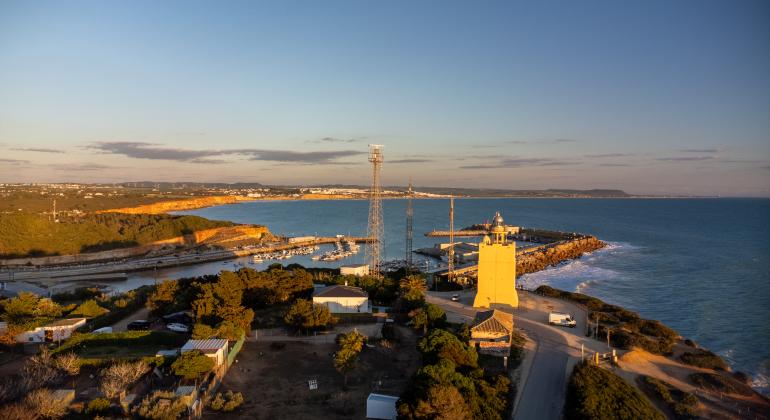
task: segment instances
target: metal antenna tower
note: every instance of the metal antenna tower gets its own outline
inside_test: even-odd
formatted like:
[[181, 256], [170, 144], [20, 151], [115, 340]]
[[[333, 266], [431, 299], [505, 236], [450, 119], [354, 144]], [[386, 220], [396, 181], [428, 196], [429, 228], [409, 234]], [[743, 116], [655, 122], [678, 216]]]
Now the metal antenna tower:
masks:
[[372, 181], [370, 193], [366, 256], [370, 270], [370, 275], [376, 277], [380, 277], [380, 273], [382, 258], [383, 222], [382, 213], [381, 190], [381, 184], [380, 177], [383, 160], [382, 150], [383, 145], [369, 145], [369, 161], [372, 165]]
[[455, 255], [454, 248], [454, 203], [453, 196], [450, 195], [449, 225], [450, 237], [450, 243], [448, 249], [448, 270], [447, 275], [449, 281], [452, 281], [454, 277], [454, 259]]
[[413, 227], [413, 216], [412, 193], [413, 195], [411, 177], [409, 183], [409, 187], [407, 195], [406, 220], [405, 260], [405, 262], [407, 271], [411, 270], [413, 261], [412, 256]]

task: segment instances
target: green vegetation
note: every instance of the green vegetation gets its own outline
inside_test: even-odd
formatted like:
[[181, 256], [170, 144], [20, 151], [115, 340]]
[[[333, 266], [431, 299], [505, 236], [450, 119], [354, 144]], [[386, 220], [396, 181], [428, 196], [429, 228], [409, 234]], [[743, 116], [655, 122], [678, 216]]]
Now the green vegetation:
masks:
[[345, 387], [347, 384], [347, 375], [355, 366], [356, 361], [361, 351], [366, 340], [366, 337], [355, 330], [346, 334], [340, 334], [336, 337], [336, 341], [338, 348], [334, 355], [334, 368], [343, 375]]
[[673, 412], [677, 419], [684, 420], [692, 420], [697, 418], [694, 408], [698, 403], [698, 399], [692, 394], [680, 390], [665, 382], [649, 376], [643, 376], [641, 382], [650, 392], [664, 403]]
[[174, 392], [156, 391], [143, 399], [141, 403], [132, 409], [132, 414], [138, 418], [152, 420], [164, 420], [177, 419], [187, 408], [185, 402], [175, 396]]
[[182, 354], [172, 363], [171, 368], [172, 372], [176, 375], [186, 379], [196, 379], [208, 372], [211, 371], [214, 366], [214, 360], [198, 351], [189, 351]]
[[214, 411], [230, 412], [234, 410], [243, 404], [244, 399], [242, 393], [238, 392], [234, 393], [232, 391], [228, 391], [224, 393], [224, 394], [220, 392], [215, 395], [211, 402], [209, 406]]
[[73, 352], [81, 358], [81, 364], [99, 365], [112, 360], [124, 360], [153, 359], [158, 350], [166, 348], [179, 348], [186, 339], [181, 335], [168, 332], [142, 331], [128, 331], [126, 332], [95, 334], [85, 333], [77, 333], [52, 352], [56, 354], [63, 354], [67, 352]]
[[424, 294], [426, 290], [425, 280], [421, 276], [411, 275], [401, 280], [399, 284], [399, 296], [398, 307], [404, 311], [408, 311], [422, 307], [425, 303]]
[[747, 396], [753, 395], [754, 392], [751, 387], [731, 377], [715, 373], [693, 373], [688, 376], [690, 381], [700, 388], [710, 391], [718, 392], [728, 394], [737, 394]]
[[719, 356], [710, 351], [700, 349], [695, 352], [685, 352], [680, 357], [681, 361], [687, 364], [699, 367], [724, 371], [728, 369], [727, 363]]
[[69, 315], [75, 315], [82, 316], [88, 318], [93, 318], [104, 314], [110, 311], [102, 307], [94, 300], [87, 300], [75, 308]]
[[679, 336], [676, 332], [658, 321], [641, 319], [638, 314], [615, 305], [608, 304], [596, 298], [584, 294], [567, 292], [544, 285], [537, 288], [535, 292], [544, 296], [568, 300], [587, 307], [590, 323], [600, 323], [598, 333], [599, 337], [606, 337], [607, 329], [610, 329], [610, 338], [613, 346], [620, 348], [627, 349], [634, 347], [638, 347], [653, 353], [666, 355], [671, 354], [674, 345]]
[[86, 413], [92, 415], [104, 415], [109, 411], [110, 407], [110, 401], [105, 398], [95, 398], [89, 402], [86, 409]]
[[616, 419], [646, 419], [665, 420], [664, 416], [650, 404], [648, 400], [633, 387], [613, 373], [600, 367], [583, 362], [575, 366], [568, 383], [564, 412], [565, 418], [569, 420]]
[[296, 330], [305, 332], [325, 329], [334, 324], [334, 319], [326, 306], [315, 304], [311, 301], [303, 299], [299, 299], [289, 308], [284, 317], [284, 321], [287, 326]]
[[21, 292], [16, 297], [0, 300], [0, 318], [8, 323], [8, 328], [6, 332], [0, 340], [7, 344], [13, 343], [15, 335], [23, 331], [43, 325], [64, 314], [64, 310], [60, 305], [48, 298], [42, 298], [33, 293], [27, 292]]
[[423, 366], [415, 373], [397, 405], [398, 416], [402, 419], [434, 418], [439, 419], [500, 419], [509, 417], [511, 384], [506, 374], [494, 375], [479, 367], [477, 350], [467, 344], [468, 333], [467, 326], [461, 333], [465, 337], [460, 337], [457, 333], [444, 328], [448, 328], [443, 311], [424, 304], [424, 284], [420, 278], [406, 278], [401, 284], [399, 300], [402, 306], [412, 310], [412, 325], [416, 328], [424, 328], [428, 325], [427, 333], [417, 344], [422, 357]]
[[219, 227], [232, 226], [232, 222], [212, 221], [196, 216], [177, 216], [165, 214], [150, 215], [109, 213], [101, 214], [88, 214], [83, 216], [61, 218], [59, 223], [49, 220], [48, 216], [22, 213], [0, 214], [0, 257], [4, 258], [44, 256], [49, 255], [65, 255], [108, 250], [146, 244], [159, 240], [168, 239], [201, 230]]

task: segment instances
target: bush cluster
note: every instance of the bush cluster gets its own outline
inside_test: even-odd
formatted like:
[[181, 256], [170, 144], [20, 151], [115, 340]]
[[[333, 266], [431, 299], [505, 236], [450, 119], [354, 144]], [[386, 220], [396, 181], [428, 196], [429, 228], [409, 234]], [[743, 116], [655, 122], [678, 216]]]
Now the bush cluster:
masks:
[[751, 396], [754, 392], [751, 387], [731, 377], [715, 373], [697, 373], [689, 374], [689, 380], [702, 389], [729, 394], [737, 394], [747, 396]]
[[692, 420], [697, 418], [695, 411], [695, 407], [698, 403], [698, 399], [692, 394], [680, 390], [665, 382], [649, 376], [642, 376], [642, 382], [651, 392], [654, 395], [664, 402], [674, 413], [678, 420]]
[[229, 390], [224, 393], [218, 392], [212, 400], [209, 406], [214, 411], [230, 412], [234, 410], [243, 404], [244, 400], [242, 393], [238, 392], [233, 393], [233, 392]]
[[575, 366], [568, 383], [564, 412], [565, 418], [569, 420], [614, 419], [644, 419], [665, 420], [664, 416], [650, 404], [648, 400], [635, 388], [613, 373], [600, 367], [583, 362]]
[[695, 352], [685, 352], [680, 357], [681, 361], [687, 364], [699, 367], [720, 370], [727, 370], [728, 366], [726, 362], [719, 356], [708, 350], [699, 350]]

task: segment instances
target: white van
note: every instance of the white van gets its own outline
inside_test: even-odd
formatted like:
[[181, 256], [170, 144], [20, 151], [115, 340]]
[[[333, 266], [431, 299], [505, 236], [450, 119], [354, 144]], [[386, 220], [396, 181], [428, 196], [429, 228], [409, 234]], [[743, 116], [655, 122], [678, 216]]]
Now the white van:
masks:
[[573, 328], [576, 326], [576, 322], [573, 317], [569, 314], [556, 312], [550, 312], [549, 315], [549, 324], [553, 325], [562, 326]]

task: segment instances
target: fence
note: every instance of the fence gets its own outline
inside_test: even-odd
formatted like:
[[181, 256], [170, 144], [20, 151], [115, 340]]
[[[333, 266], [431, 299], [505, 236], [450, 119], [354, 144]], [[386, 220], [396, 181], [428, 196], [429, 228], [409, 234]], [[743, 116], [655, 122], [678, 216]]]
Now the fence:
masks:
[[241, 349], [244, 343], [245, 339], [245, 335], [242, 335], [239, 339], [232, 347], [227, 356], [227, 366], [230, 367], [233, 363], [235, 359], [235, 358]]

